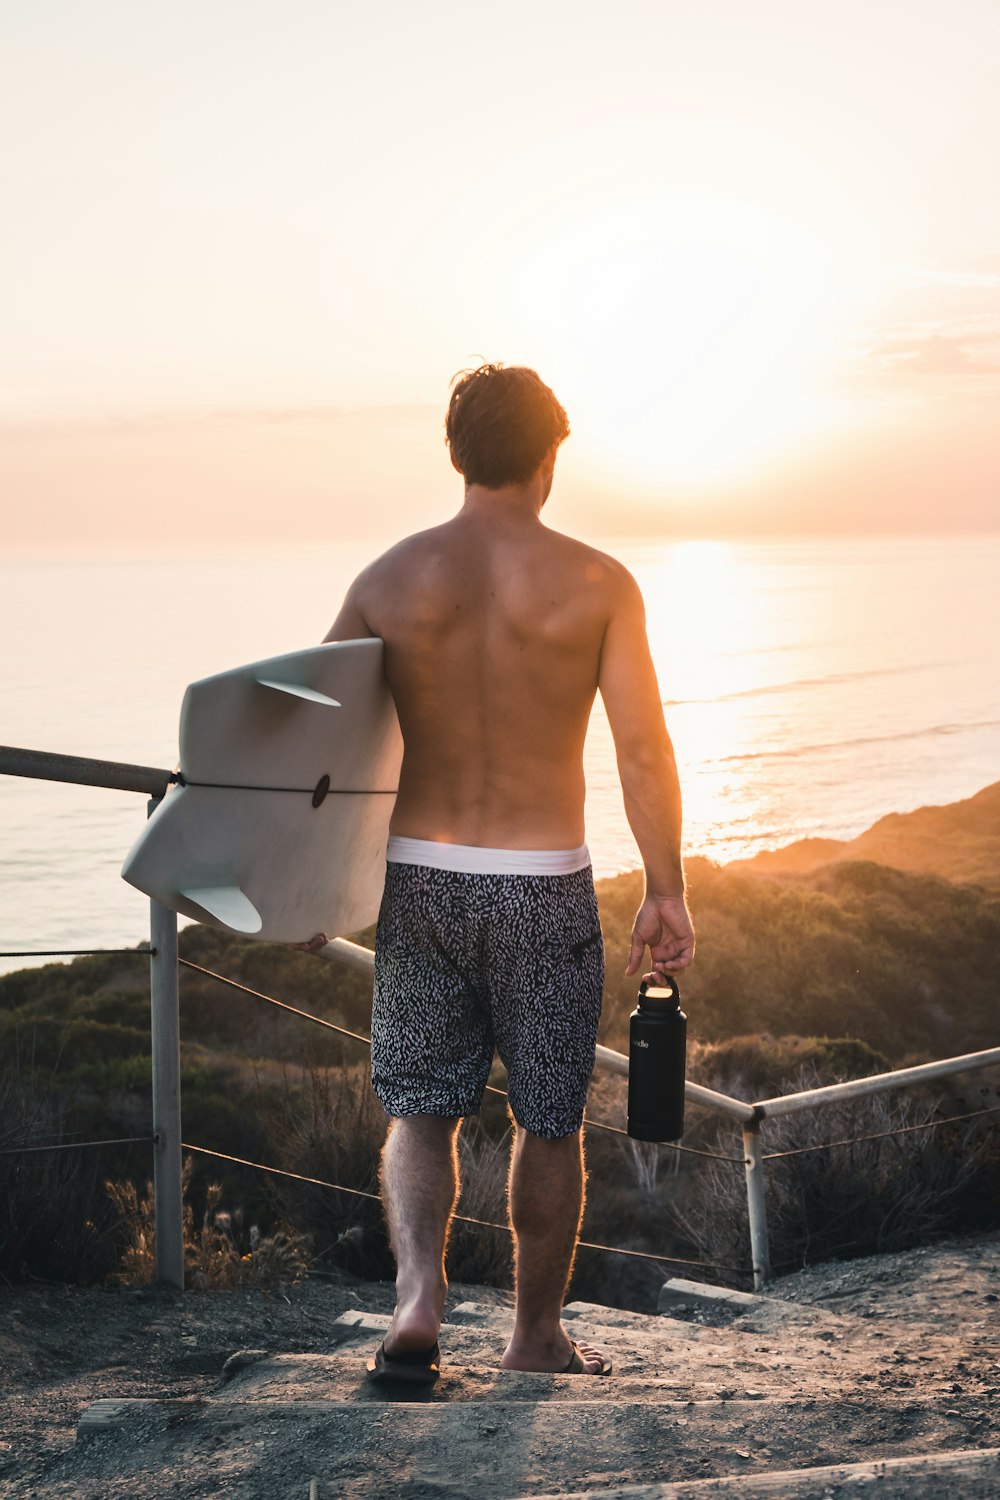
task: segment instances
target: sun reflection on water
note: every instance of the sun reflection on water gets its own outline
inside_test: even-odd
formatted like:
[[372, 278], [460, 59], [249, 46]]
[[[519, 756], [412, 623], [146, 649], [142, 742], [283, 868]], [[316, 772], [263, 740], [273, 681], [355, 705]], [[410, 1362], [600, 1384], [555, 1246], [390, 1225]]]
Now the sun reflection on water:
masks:
[[[848, 539], [802, 542], [690, 541], [614, 548], [636, 575], [646, 601], [650, 641], [680, 772], [685, 808], [685, 849], [723, 862], [810, 835], [851, 837], [887, 811], [920, 805], [936, 779], [949, 788], [961, 771], [969, 791], [995, 778], [994, 746], [1000, 709], [995, 686], [984, 693], [984, 664], [970, 657], [969, 611], [996, 612], [986, 597], [986, 568], [965, 542], [955, 540], [950, 561], [939, 540], [911, 539], [881, 544]], [[639, 860], [624, 817], [607, 720], [598, 702], [587, 744], [588, 832], [602, 868], [633, 869]], [[932, 623], [921, 603], [925, 587], [954, 595], [955, 610], [939, 610]]]
[[752, 755], [759, 749], [762, 727], [751, 697], [745, 695], [749, 680], [759, 680], [760, 671], [748, 673], [747, 653], [766, 655], [779, 645], [776, 615], [753, 567], [736, 543], [701, 539], [645, 550], [631, 560], [646, 601], [649, 637], [685, 794], [686, 849], [723, 860], [746, 845], [748, 831], [766, 821], [766, 810], [747, 777], [734, 773], [733, 758]]

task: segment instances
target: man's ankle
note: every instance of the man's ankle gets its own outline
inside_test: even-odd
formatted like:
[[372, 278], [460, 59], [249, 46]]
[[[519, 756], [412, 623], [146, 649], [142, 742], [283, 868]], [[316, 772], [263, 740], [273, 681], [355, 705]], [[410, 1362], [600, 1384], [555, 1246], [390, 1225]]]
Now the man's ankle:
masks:
[[564, 1346], [568, 1336], [559, 1317], [552, 1318], [525, 1320], [515, 1319], [515, 1325], [511, 1337], [511, 1344], [519, 1347], [530, 1348], [534, 1350], [556, 1350]]
[[445, 1277], [437, 1278], [432, 1276], [424, 1278], [396, 1278], [396, 1301], [398, 1308], [417, 1304], [429, 1304], [443, 1306], [447, 1295], [448, 1283]]

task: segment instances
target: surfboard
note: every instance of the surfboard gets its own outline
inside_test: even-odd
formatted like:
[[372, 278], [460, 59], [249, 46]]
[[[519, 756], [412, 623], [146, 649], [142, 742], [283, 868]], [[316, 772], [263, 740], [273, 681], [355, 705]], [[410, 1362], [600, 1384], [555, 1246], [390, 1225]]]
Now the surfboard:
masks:
[[324, 931], [329, 937], [358, 931], [376, 920], [384, 882], [386, 844], [403, 747], [395, 709], [383, 672], [383, 641], [372, 638], [327, 644], [249, 664], [199, 680], [187, 688], [180, 712], [178, 776], [129, 852], [121, 872], [126, 881], [173, 910], [220, 929], [264, 940], [301, 943]]

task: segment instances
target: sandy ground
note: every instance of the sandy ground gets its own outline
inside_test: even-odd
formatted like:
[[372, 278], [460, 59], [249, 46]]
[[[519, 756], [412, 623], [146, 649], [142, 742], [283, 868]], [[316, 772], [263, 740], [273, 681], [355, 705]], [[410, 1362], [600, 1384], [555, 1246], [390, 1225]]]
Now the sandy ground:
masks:
[[[366, 1384], [362, 1366], [380, 1338], [378, 1318], [392, 1307], [389, 1285], [317, 1279], [279, 1293], [131, 1291], [36, 1285], [0, 1293], [0, 1494], [21, 1496], [232, 1495], [254, 1500], [307, 1496], [454, 1497], [497, 1500], [798, 1468], [860, 1459], [1000, 1447], [1000, 1235], [893, 1255], [817, 1267], [775, 1283], [770, 1299], [740, 1316], [694, 1311], [658, 1318], [574, 1304], [568, 1325], [608, 1346], [617, 1364], [613, 1378], [514, 1376], [495, 1368], [509, 1318], [509, 1297], [491, 1289], [453, 1286], [443, 1339], [444, 1378], [426, 1400], [393, 1402]], [[132, 1407], [105, 1435], [77, 1443], [77, 1422], [94, 1402], [111, 1398], [168, 1398], [177, 1405]], [[224, 1382], [221, 1366], [242, 1347], [262, 1354]], [[361, 1327], [336, 1322], [350, 1308], [377, 1315]], [[927, 1496], [995, 1493], [950, 1483]]]

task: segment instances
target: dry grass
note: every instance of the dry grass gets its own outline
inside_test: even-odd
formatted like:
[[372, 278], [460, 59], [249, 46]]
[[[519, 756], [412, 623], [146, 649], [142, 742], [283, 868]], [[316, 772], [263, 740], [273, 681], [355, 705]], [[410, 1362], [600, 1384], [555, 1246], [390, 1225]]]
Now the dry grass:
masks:
[[[510, 1139], [507, 1135], [497, 1138], [487, 1133], [478, 1120], [466, 1122], [459, 1136], [459, 1149], [462, 1189], [458, 1210], [463, 1215], [503, 1226], [507, 1224], [507, 1179], [510, 1155]], [[485, 1228], [456, 1222], [453, 1226], [448, 1255], [449, 1274], [452, 1279], [507, 1288], [512, 1287], [513, 1267], [512, 1237], [507, 1228]]]
[[[832, 1258], [899, 1251], [930, 1240], [944, 1232], [961, 1228], [959, 1207], [972, 1191], [996, 1194], [995, 1128], [974, 1119], [959, 1127], [927, 1128], [943, 1114], [936, 1099], [900, 1092], [834, 1103], [816, 1110], [766, 1121], [761, 1134], [764, 1154], [778, 1154], [765, 1164], [766, 1200], [773, 1269], [791, 1270]], [[703, 1256], [749, 1267], [746, 1191], [742, 1172], [724, 1163], [708, 1163], [695, 1175], [686, 1198], [686, 1222]], [[806, 1071], [786, 1090], [816, 1087], [816, 1074]]]
[[[294, 1230], [280, 1229], [263, 1237], [255, 1224], [244, 1231], [242, 1210], [231, 1212], [220, 1208], [221, 1186], [213, 1183], [206, 1188], [206, 1204], [200, 1226], [195, 1227], [193, 1207], [185, 1201], [183, 1220], [186, 1285], [199, 1289], [265, 1288], [302, 1279], [311, 1260], [311, 1237]], [[153, 1184], [149, 1181], [141, 1195], [133, 1183], [105, 1183], [106, 1190], [125, 1227], [126, 1237], [116, 1279], [126, 1286], [146, 1285], [155, 1280], [155, 1204]], [[193, 1166], [189, 1157], [184, 1161], [182, 1185], [186, 1195]]]
[[101, 1154], [91, 1149], [31, 1151], [37, 1144], [72, 1143], [80, 1134], [72, 1130], [66, 1102], [51, 1082], [36, 1081], [16, 1048], [0, 1069], [0, 1280], [10, 1283], [33, 1278], [45, 1280], [98, 1281], [113, 1267], [116, 1253], [117, 1222], [101, 1188], [102, 1170]]
[[[394, 1275], [378, 1195], [378, 1161], [387, 1123], [371, 1089], [366, 1066], [359, 1064], [346, 1068], [308, 1070], [300, 1087], [287, 1086], [281, 1105], [270, 1125], [274, 1164], [317, 1182], [270, 1178], [266, 1181], [269, 1198], [280, 1217], [313, 1235], [317, 1260], [329, 1260], [354, 1274], [382, 1279]], [[349, 1191], [333, 1192], [325, 1183], [335, 1184]]]

